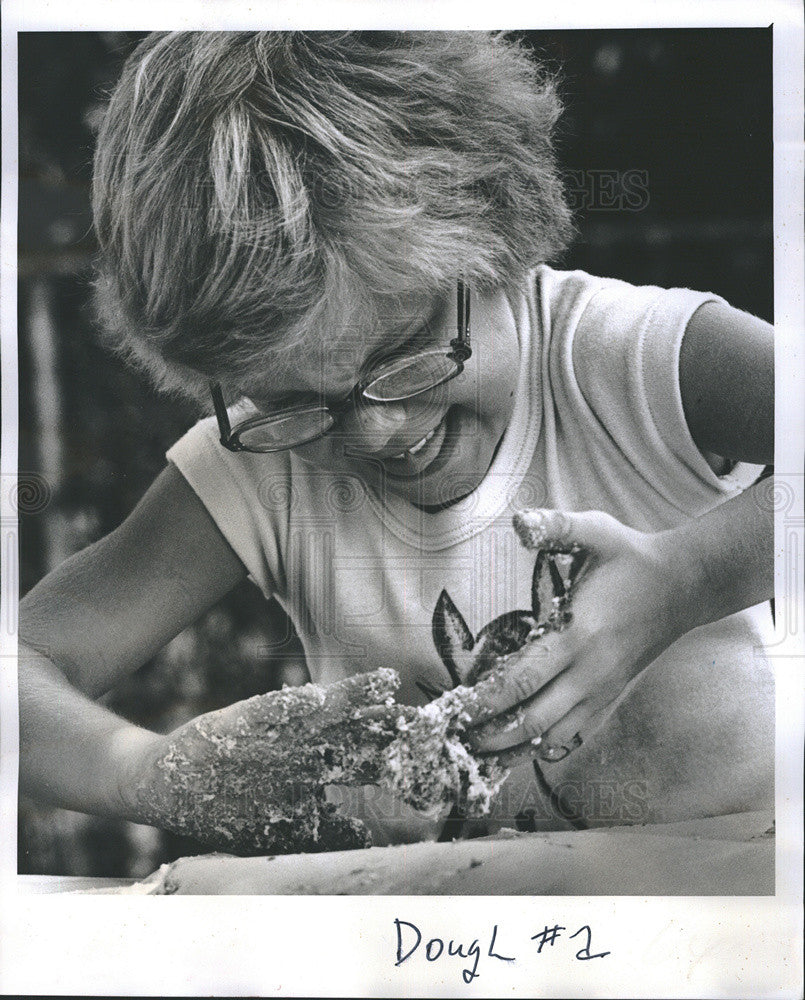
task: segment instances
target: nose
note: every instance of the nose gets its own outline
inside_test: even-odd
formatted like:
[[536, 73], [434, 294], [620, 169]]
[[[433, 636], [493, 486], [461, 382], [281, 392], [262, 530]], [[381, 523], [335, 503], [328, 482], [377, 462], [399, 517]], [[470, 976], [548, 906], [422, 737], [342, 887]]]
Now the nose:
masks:
[[369, 455], [376, 455], [388, 449], [391, 444], [403, 434], [408, 420], [406, 408], [402, 403], [389, 403], [372, 405], [359, 403], [343, 416], [338, 425], [337, 432], [349, 449]]
[[439, 424], [448, 408], [448, 397], [444, 386], [436, 388], [403, 401], [383, 403], [373, 403], [359, 402], [340, 420], [335, 432], [350, 452], [384, 458], [404, 451], [419, 441]]

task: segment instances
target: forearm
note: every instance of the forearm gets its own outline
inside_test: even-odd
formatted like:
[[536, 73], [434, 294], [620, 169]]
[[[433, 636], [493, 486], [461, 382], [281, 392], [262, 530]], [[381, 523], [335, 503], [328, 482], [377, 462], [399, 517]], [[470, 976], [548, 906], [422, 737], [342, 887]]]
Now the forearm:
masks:
[[22, 792], [64, 808], [135, 820], [139, 818], [127, 792], [139, 763], [160, 738], [121, 719], [74, 688], [55, 664], [43, 655], [20, 642], [19, 654], [20, 757], [20, 788]]
[[682, 577], [691, 580], [690, 610], [694, 626], [709, 623], [774, 597], [774, 516], [769, 497], [769, 481], [761, 481], [701, 517], [690, 520], [678, 527], [662, 534], [662, 540], [680, 566], [683, 562]]

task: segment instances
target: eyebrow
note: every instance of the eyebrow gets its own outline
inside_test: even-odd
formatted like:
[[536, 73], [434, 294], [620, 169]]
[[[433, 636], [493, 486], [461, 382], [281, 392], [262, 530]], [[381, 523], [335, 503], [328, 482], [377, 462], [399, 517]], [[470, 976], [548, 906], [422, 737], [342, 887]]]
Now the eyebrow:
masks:
[[424, 313], [415, 319], [396, 335], [394, 335], [366, 356], [363, 367], [371, 367], [376, 366], [393, 357], [409, 345], [414, 346], [421, 343], [422, 347], [433, 338], [435, 321], [438, 315], [438, 310]]
[[253, 403], [259, 409], [269, 411], [278, 411], [298, 405], [302, 405], [306, 403], [318, 403], [323, 399], [325, 403], [335, 402], [335, 397], [329, 395], [323, 396], [313, 391], [306, 392], [286, 393], [277, 395], [257, 393], [251, 394], [247, 391], [243, 391], [243, 396]]
[[252, 393], [248, 388], [241, 391], [241, 395], [244, 396], [260, 409], [264, 408], [274, 410], [279, 410], [309, 402], [319, 402], [323, 399], [326, 404], [330, 405], [341, 401], [353, 390], [355, 382], [345, 392], [337, 393], [321, 393], [314, 390], [281, 393], [275, 394], [256, 391]]
[[318, 401], [323, 398], [328, 405], [340, 402], [346, 398], [360, 380], [361, 372], [378, 365], [392, 357], [407, 345], [431, 338], [433, 334], [433, 326], [439, 314], [439, 308], [428, 311], [424, 310], [422, 315], [416, 317], [397, 334], [392, 336], [365, 355], [359, 368], [354, 381], [347, 391], [339, 393], [330, 393], [322, 395], [313, 390], [287, 393], [269, 394], [258, 392], [251, 394], [248, 388], [240, 389], [240, 395], [250, 400], [258, 409], [279, 410], [313, 400]]

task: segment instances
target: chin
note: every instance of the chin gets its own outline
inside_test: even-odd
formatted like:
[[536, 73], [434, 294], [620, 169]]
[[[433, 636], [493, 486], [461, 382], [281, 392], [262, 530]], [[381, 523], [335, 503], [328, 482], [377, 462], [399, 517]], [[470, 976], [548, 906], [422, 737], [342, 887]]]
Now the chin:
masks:
[[389, 478], [386, 482], [386, 487], [389, 492], [408, 500], [415, 505], [425, 508], [441, 508], [456, 503], [476, 490], [483, 481], [491, 464], [492, 454], [482, 457], [477, 455], [470, 461], [452, 463], [437, 474], [428, 477], [427, 473], [407, 481]]

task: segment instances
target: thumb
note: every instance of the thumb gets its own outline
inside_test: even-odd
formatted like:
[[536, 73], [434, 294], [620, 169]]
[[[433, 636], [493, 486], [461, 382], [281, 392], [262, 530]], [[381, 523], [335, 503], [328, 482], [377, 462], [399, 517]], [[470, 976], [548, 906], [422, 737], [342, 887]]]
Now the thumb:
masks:
[[514, 514], [513, 522], [514, 528], [521, 542], [527, 549], [551, 552], [573, 553], [583, 551], [592, 556], [606, 559], [620, 551], [632, 531], [609, 514], [599, 511], [569, 512], [551, 509], [531, 509]]

